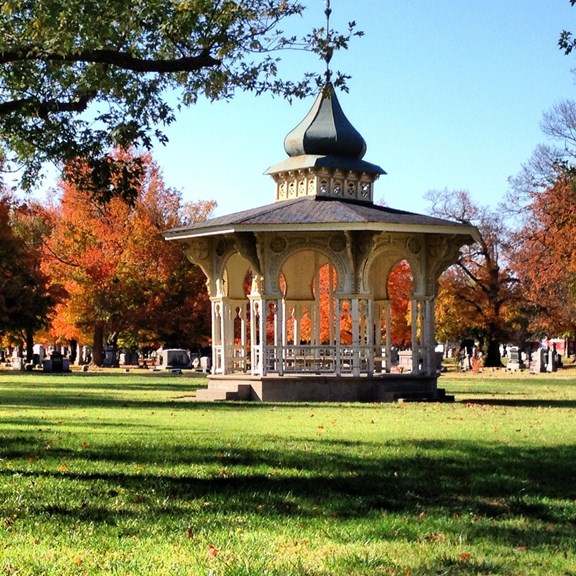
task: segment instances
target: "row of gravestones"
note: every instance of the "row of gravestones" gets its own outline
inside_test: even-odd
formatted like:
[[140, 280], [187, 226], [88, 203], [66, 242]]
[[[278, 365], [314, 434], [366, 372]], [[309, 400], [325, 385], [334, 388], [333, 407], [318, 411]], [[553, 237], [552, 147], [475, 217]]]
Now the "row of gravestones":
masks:
[[[70, 359], [64, 356], [61, 352], [54, 350], [47, 355], [43, 347], [37, 350], [35, 345], [34, 362], [27, 364], [24, 358], [14, 355], [7, 364], [14, 370], [33, 370], [35, 366], [41, 366], [44, 372], [70, 372]], [[177, 349], [160, 350], [160, 368], [176, 370], [192, 368], [206, 373], [210, 371], [211, 365], [211, 357], [197, 354], [190, 354], [189, 350]], [[138, 353], [121, 353], [119, 360], [121, 365], [138, 365]], [[105, 349], [103, 366], [118, 366], [117, 354], [110, 349]]]
[[509, 352], [510, 359], [507, 365], [507, 369], [512, 370], [521, 370], [527, 368], [526, 363], [528, 363], [528, 367], [531, 373], [552, 372], [556, 372], [561, 365], [561, 358], [554, 348], [540, 348], [531, 351], [528, 356], [520, 351], [517, 347], [511, 347]]
[[70, 360], [64, 356], [61, 352], [54, 350], [47, 354], [43, 346], [35, 345], [32, 362], [27, 362], [24, 357], [19, 356], [19, 350], [15, 349], [13, 355], [5, 364], [15, 370], [33, 371], [37, 367], [41, 367], [44, 372], [66, 372], [70, 371]]

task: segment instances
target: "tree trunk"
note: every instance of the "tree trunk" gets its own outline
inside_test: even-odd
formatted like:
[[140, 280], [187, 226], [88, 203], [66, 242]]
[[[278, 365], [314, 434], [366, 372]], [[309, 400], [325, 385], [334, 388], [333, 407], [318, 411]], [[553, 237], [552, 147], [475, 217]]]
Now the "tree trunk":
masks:
[[78, 342], [75, 340], [71, 340], [69, 341], [70, 349], [70, 364], [74, 364], [76, 361], [78, 354]]
[[97, 322], [94, 327], [93, 335], [92, 352], [92, 364], [95, 364], [97, 366], [102, 366], [103, 360], [103, 352], [104, 330], [104, 324], [101, 322]]
[[495, 340], [490, 340], [488, 343], [487, 351], [484, 363], [484, 367], [495, 367], [499, 368], [503, 367], [501, 360], [501, 358], [499, 342]]
[[30, 328], [26, 328], [25, 332], [26, 348], [26, 363], [31, 364], [33, 361], [33, 355], [34, 337], [34, 333]]

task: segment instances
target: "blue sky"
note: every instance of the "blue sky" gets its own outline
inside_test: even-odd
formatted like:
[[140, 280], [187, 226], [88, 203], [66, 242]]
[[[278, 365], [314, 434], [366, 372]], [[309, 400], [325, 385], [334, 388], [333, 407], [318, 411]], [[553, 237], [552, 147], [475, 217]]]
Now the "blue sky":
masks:
[[[379, 165], [388, 173], [376, 183], [375, 198], [392, 207], [417, 212], [428, 211], [423, 196], [429, 189], [466, 189], [481, 204], [496, 206], [508, 191], [508, 177], [516, 175], [538, 144], [546, 140], [539, 127], [543, 113], [558, 101], [574, 97], [576, 56], [565, 56], [556, 46], [561, 29], [576, 29], [576, 10], [565, 0], [332, 0], [332, 26], [342, 29], [352, 19], [366, 35], [353, 41], [346, 52], [337, 52], [331, 66], [350, 74], [349, 93], [337, 95], [347, 116], [367, 141], [368, 149], [365, 160]], [[241, 94], [229, 102], [201, 103], [179, 114], [176, 123], [168, 129], [169, 145], [155, 148], [154, 157], [163, 169], [167, 185], [180, 189], [185, 200], [213, 199], [218, 202], [217, 216], [270, 203], [274, 201], [274, 183], [263, 171], [286, 157], [283, 147], [284, 136], [306, 115], [314, 99], [289, 103], [284, 100]], [[307, 14], [291, 23], [301, 35], [312, 27], [323, 25], [324, 0], [306, 0]], [[297, 78], [301, 70], [323, 71], [323, 64], [312, 54], [289, 55], [284, 70], [289, 77]]]

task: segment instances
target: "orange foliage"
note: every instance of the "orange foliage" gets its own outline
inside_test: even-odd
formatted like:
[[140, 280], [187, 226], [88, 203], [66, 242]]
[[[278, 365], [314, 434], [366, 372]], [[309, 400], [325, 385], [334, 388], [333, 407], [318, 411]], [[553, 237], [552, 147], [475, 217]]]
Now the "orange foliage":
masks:
[[[389, 293], [392, 300], [391, 310], [392, 322], [392, 341], [395, 346], [402, 347], [410, 345], [411, 333], [410, 306], [413, 282], [410, 267], [406, 261], [401, 261], [391, 271], [388, 282]], [[336, 286], [337, 282], [336, 272], [328, 263], [319, 269], [317, 283], [314, 292], [319, 294], [320, 322], [320, 344], [327, 344], [331, 342], [331, 327], [335, 325], [335, 304], [332, 293]], [[348, 345], [352, 343], [352, 318], [349, 300], [340, 300], [340, 333], [339, 340], [340, 344]], [[300, 320], [300, 341], [309, 343], [312, 339], [312, 322], [313, 310], [305, 307]], [[288, 341], [292, 342], [294, 337], [293, 322], [287, 321], [287, 333]]]
[[[51, 235], [46, 249], [45, 268], [64, 285], [69, 295], [68, 300], [59, 307], [52, 328], [55, 337], [88, 341], [101, 329], [113, 340], [121, 336], [134, 342], [165, 341], [170, 338], [185, 338], [187, 330], [190, 339], [207, 336], [210, 314], [202, 273], [187, 261], [178, 245], [164, 241], [162, 230], [182, 224], [180, 194], [165, 187], [160, 171], [149, 156], [144, 156], [145, 173], [136, 202], [133, 207], [114, 197], [105, 205], [97, 203], [89, 192], [78, 189], [66, 179], [60, 186], [61, 196], [55, 199], [50, 210]], [[205, 202], [189, 212], [197, 216], [209, 214], [215, 203]]]
[[413, 289], [413, 280], [411, 271], [408, 261], [402, 260], [391, 270], [388, 281], [388, 286], [389, 296], [391, 300], [391, 336], [392, 344], [397, 347], [402, 348], [411, 346], [411, 317], [410, 319], [412, 293]]
[[532, 331], [557, 335], [566, 332], [573, 332], [576, 326], [576, 302], [574, 295], [576, 272], [576, 253], [573, 246], [576, 233], [576, 183], [573, 176], [568, 173], [559, 177], [556, 182], [544, 191], [532, 193], [527, 220], [516, 236], [517, 245], [512, 264], [515, 271], [522, 283], [524, 301], [538, 313], [533, 317], [531, 327]]

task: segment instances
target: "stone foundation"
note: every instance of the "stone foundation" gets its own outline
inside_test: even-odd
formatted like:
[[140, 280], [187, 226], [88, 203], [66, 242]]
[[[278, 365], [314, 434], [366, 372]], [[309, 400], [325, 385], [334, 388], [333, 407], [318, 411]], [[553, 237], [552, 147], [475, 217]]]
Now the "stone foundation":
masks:
[[454, 400], [445, 395], [443, 390], [437, 388], [437, 378], [432, 376], [424, 376], [408, 374], [391, 374], [375, 377], [330, 376], [312, 375], [258, 377], [238, 374], [230, 375], [210, 375], [208, 388], [197, 392], [196, 398], [203, 401], [220, 400], [236, 400], [270, 402], [391, 402], [400, 400], [411, 401], [439, 401]]

